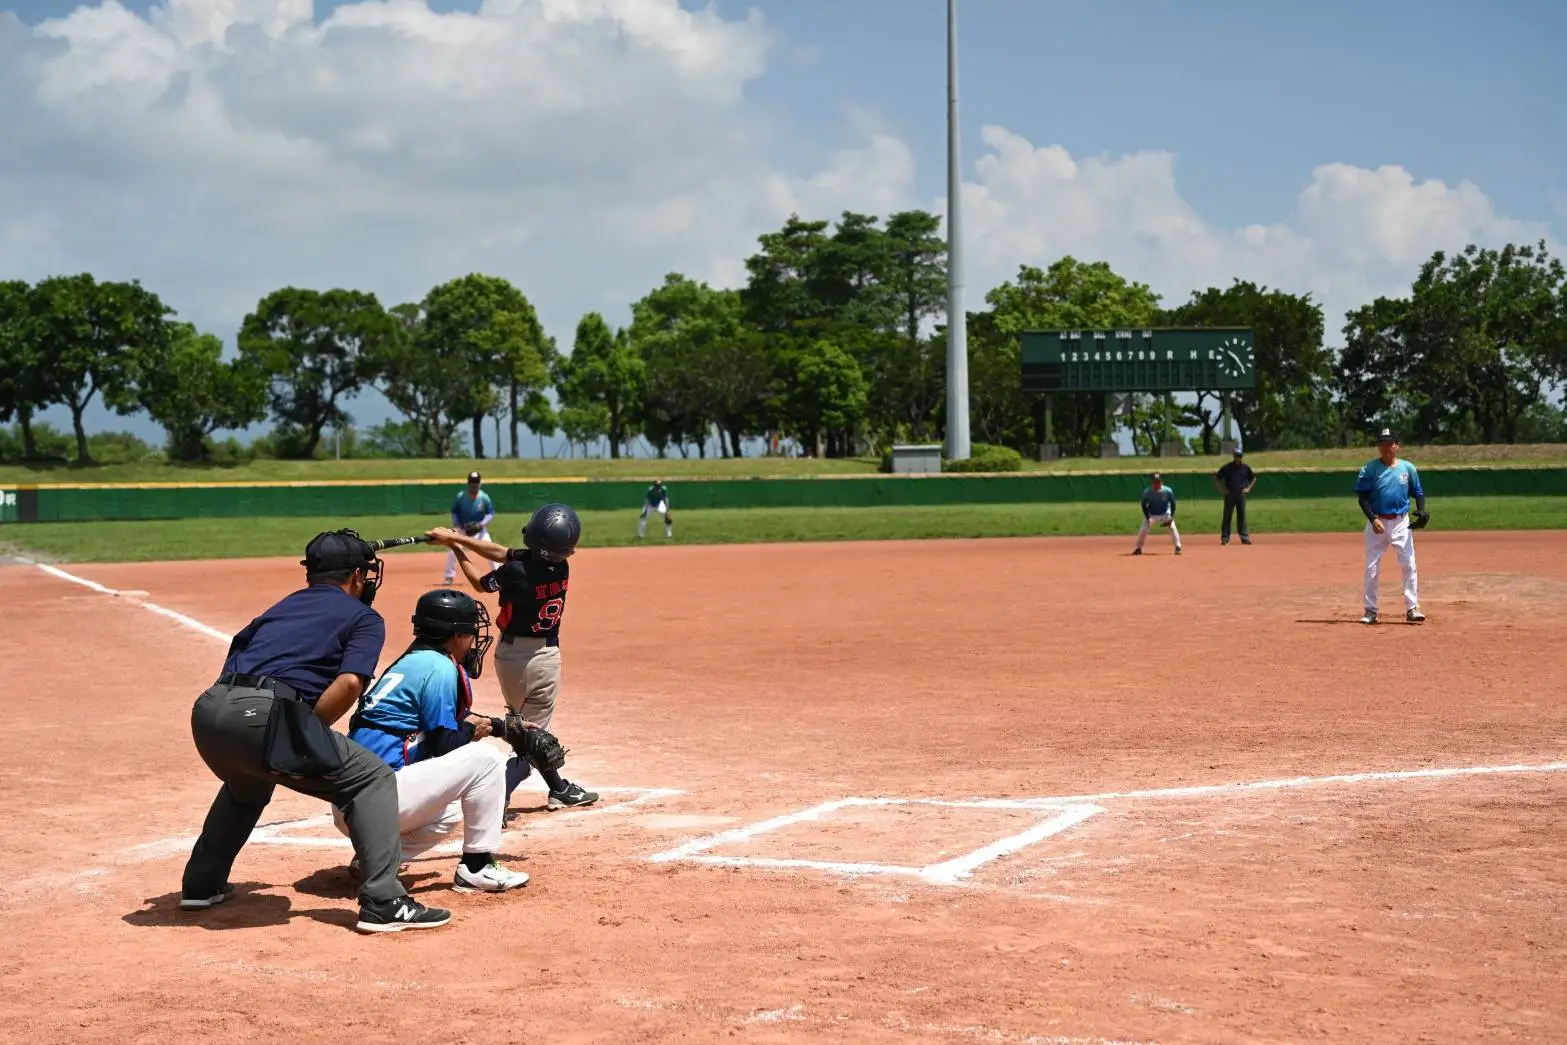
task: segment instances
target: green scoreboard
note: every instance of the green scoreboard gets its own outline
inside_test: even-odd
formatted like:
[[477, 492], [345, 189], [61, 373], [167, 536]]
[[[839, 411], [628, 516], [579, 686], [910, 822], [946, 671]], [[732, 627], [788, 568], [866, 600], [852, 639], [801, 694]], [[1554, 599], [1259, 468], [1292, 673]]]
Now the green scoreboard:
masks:
[[1025, 332], [1021, 336], [1022, 391], [1040, 393], [1063, 392], [1140, 392], [1219, 391], [1255, 387], [1254, 335], [1251, 328], [1234, 327], [1111, 330], [1058, 330]]

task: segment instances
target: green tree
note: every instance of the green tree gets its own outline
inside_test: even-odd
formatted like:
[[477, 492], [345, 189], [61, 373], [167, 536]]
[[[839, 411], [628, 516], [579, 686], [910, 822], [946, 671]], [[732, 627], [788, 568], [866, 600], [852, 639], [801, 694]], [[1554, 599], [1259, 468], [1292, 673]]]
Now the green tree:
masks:
[[419, 333], [420, 344], [444, 357], [463, 360], [470, 377], [465, 387], [451, 386], [450, 391], [455, 398], [447, 410], [472, 420], [474, 455], [483, 458], [482, 420], [498, 407], [498, 388], [506, 389], [511, 403], [516, 404], [530, 389], [547, 387], [549, 376], [543, 353], [543, 334], [533, 306], [522, 292], [503, 278], [472, 273], [432, 288], [422, 303], [424, 318]]
[[166, 337], [165, 318], [173, 312], [156, 296], [136, 282], [98, 282], [89, 274], [47, 278], [33, 287], [33, 316], [31, 326], [48, 388], [71, 410], [79, 464], [92, 461], [82, 418], [86, 407], [99, 392], [122, 402], [133, 355]]
[[24, 459], [35, 459], [39, 451], [32, 420], [34, 413], [56, 400], [48, 385], [49, 371], [40, 358], [38, 338], [34, 326], [34, 308], [36, 301], [30, 285], [22, 281], [0, 281], [0, 422], [10, 422], [14, 417], [21, 431]]
[[645, 390], [646, 362], [633, 346], [627, 330], [614, 331], [599, 312], [589, 312], [577, 324], [571, 356], [562, 363], [563, 377], [558, 387], [564, 404], [576, 407], [603, 406], [606, 422], [604, 433], [609, 440], [611, 458], [619, 458], [626, 442], [634, 433]]
[[936, 342], [922, 332], [927, 321], [946, 312], [946, 244], [940, 234], [941, 218], [922, 210], [892, 214], [886, 224], [888, 270], [885, 279], [898, 311], [896, 337], [888, 337], [867, 353], [865, 365], [870, 383], [869, 418], [873, 426], [895, 439], [910, 438], [923, 441], [931, 436], [945, 390], [945, 357], [936, 351]]
[[784, 394], [786, 431], [798, 438], [802, 444], [814, 447], [816, 456], [845, 456], [849, 450], [844, 436], [865, 415], [868, 387], [859, 365], [846, 351], [823, 339], [807, 346], [791, 360], [787, 390]]
[[389, 402], [411, 420], [418, 432], [421, 454], [444, 458], [454, 454], [458, 441], [456, 428], [467, 416], [467, 395], [474, 378], [466, 369], [466, 359], [456, 347], [443, 342], [430, 342], [423, 337], [424, 313], [420, 304], [405, 303], [388, 310], [395, 323], [395, 335], [389, 339], [382, 355], [378, 378], [381, 389]]
[[267, 411], [267, 377], [246, 360], [222, 361], [222, 340], [187, 323], [170, 323], [168, 336], [137, 350], [129, 366], [130, 381], [113, 396], [113, 405], [123, 410], [141, 408], [167, 431], [170, 458], [192, 463], [209, 459], [208, 437], [217, 429], [241, 429], [263, 419]]
[[[1147, 285], [1127, 281], [1103, 262], [1083, 263], [1069, 256], [1056, 261], [1046, 270], [1024, 264], [1016, 277], [987, 293], [988, 312], [969, 315], [971, 426], [977, 441], [1028, 450], [1034, 442], [1031, 402], [1021, 391], [1020, 333], [1032, 329], [1103, 329], [1148, 327], [1158, 311], [1158, 297]], [[1114, 433], [1105, 429], [1105, 395], [1080, 393], [1053, 396], [1054, 432], [1067, 454], [1086, 454]]]
[[[1250, 326], [1254, 331], [1256, 387], [1230, 394], [1233, 414], [1247, 450], [1310, 448], [1330, 443], [1336, 423], [1332, 405], [1333, 356], [1323, 343], [1324, 320], [1321, 308], [1309, 295], [1288, 294], [1237, 279], [1228, 289], [1209, 288], [1193, 294], [1189, 302], [1161, 315], [1156, 322], [1170, 326]], [[1222, 407], [1217, 393], [1202, 392], [1195, 407], [1205, 449], [1209, 447]]]
[[301, 438], [288, 451], [305, 458], [313, 457], [325, 427], [347, 425], [351, 420], [339, 401], [356, 393], [380, 373], [390, 352], [395, 351], [400, 327], [371, 293], [340, 289], [320, 291], [287, 287], [268, 294], [244, 320], [239, 335], [239, 353], [247, 365], [268, 376], [270, 409], [274, 418], [286, 429], [297, 429]]
[[1398, 418], [1414, 441], [1516, 441], [1521, 421], [1546, 397], [1550, 382], [1563, 379], [1563, 346], [1567, 339], [1567, 273], [1542, 242], [1534, 246], [1507, 245], [1499, 250], [1469, 246], [1455, 256], [1437, 251], [1422, 268], [1406, 300], [1381, 299], [1351, 314], [1345, 329], [1347, 345], [1340, 359], [1338, 393], [1346, 411], [1365, 424], [1376, 418]]

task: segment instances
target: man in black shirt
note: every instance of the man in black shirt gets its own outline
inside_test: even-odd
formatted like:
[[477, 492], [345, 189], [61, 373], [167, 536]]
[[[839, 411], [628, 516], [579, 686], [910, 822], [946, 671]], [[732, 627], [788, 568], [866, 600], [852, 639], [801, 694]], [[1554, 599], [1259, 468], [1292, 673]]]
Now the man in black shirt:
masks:
[[1232, 461], [1218, 469], [1215, 474], [1215, 485], [1224, 497], [1224, 504], [1221, 528], [1221, 544], [1227, 545], [1230, 539], [1232, 515], [1235, 519], [1241, 543], [1251, 545], [1246, 518], [1246, 499], [1255, 483], [1256, 477], [1254, 470], [1244, 462], [1242, 449], [1237, 446], [1233, 453]]
[[[533, 514], [523, 531], [524, 548], [515, 549], [441, 527], [428, 532], [431, 539], [452, 549], [467, 580], [475, 590], [499, 595], [500, 609], [494, 621], [501, 634], [494, 655], [496, 673], [509, 713], [548, 730], [553, 717], [561, 676], [560, 630], [569, 584], [569, 558], [574, 552], [582, 530], [576, 512], [564, 504], [546, 504]], [[557, 770], [540, 770], [549, 791], [547, 806], [551, 810], [592, 805], [600, 796], [560, 776]], [[502, 565], [492, 571], [475, 562], [469, 553]]]
[[335, 723], [356, 704], [377, 667], [385, 637], [384, 620], [370, 605], [381, 582], [382, 563], [371, 546], [351, 530], [319, 534], [305, 550], [306, 585], [252, 620], [233, 640], [219, 679], [196, 700], [190, 722], [197, 753], [223, 784], [210, 809], [183, 874], [181, 909], [202, 911], [226, 900], [235, 892], [228, 879], [232, 866], [278, 786], [327, 801], [343, 812], [361, 873], [359, 931], [368, 933], [443, 926], [451, 919], [448, 911], [426, 907], [409, 896], [397, 878], [401, 855], [397, 784], [391, 767], [367, 749], [336, 732], [318, 727], [319, 739], [335, 747], [339, 770], [312, 777], [277, 771], [271, 764], [268, 726], [284, 701], [302, 700], [325, 727]]

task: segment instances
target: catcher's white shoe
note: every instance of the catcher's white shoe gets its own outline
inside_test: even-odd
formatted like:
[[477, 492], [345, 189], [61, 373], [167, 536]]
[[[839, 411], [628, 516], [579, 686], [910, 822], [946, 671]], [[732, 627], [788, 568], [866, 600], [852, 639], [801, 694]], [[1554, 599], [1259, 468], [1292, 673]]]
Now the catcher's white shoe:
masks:
[[465, 865], [459, 863], [455, 876], [453, 887], [454, 891], [465, 893], [478, 892], [504, 892], [527, 884], [529, 877], [526, 873], [509, 870], [496, 861], [493, 861], [480, 872], [469, 871]]

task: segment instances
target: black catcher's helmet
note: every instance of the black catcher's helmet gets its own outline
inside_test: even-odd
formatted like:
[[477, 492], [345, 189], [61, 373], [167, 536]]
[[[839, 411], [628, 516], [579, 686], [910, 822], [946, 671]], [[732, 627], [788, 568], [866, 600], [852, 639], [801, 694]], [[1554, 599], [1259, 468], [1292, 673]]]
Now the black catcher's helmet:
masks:
[[578, 516], [570, 506], [560, 503], [551, 503], [540, 507], [532, 516], [524, 528], [523, 535], [524, 544], [539, 559], [546, 562], [560, 562], [573, 554], [581, 535], [581, 525]]
[[465, 634], [476, 636], [475, 645], [464, 658], [463, 665], [470, 677], [478, 678], [482, 671], [483, 659], [494, 639], [490, 632], [490, 618], [484, 605], [464, 592], [449, 588], [430, 590], [420, 597], [411, 618], [416, 639], [439, 645], [454, 635]]
[[384, 564], [373, 545], [362, 539], [355, 530], [345, 529], [320, 533], [308, 543], [301, 564], [306, 567], [307, 576], [330, 575], [352, 570], [365, 570], [366, 584], [360, 597], [363, 604], [370, 605], [384, 579]]

